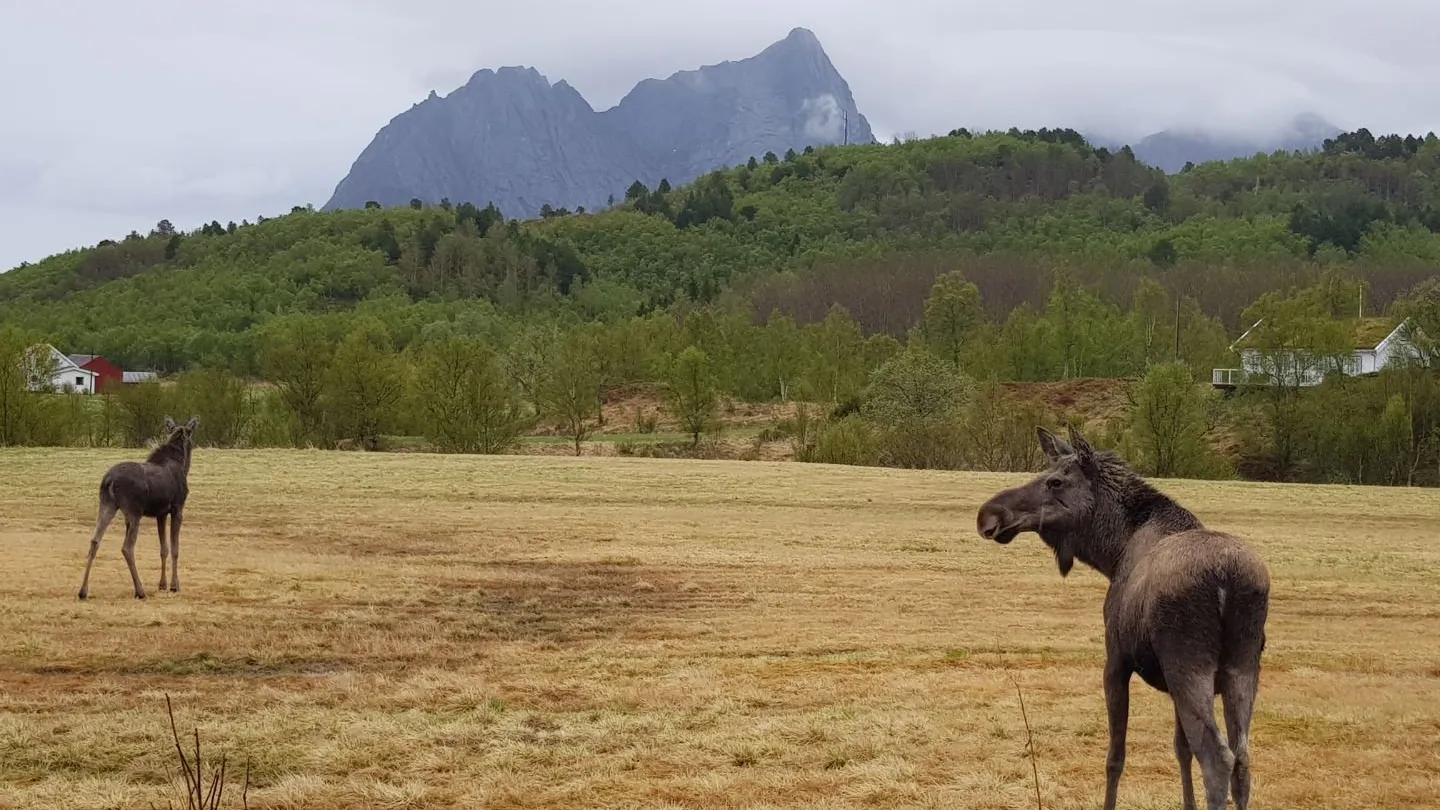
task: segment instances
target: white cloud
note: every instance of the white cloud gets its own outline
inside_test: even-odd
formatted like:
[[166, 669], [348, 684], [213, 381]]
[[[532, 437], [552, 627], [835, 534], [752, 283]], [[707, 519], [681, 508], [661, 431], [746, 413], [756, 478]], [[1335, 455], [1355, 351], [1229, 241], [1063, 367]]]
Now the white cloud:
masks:
[[824, 139], [830, 141], [839, 141], [844, 132], [845, 126], [844, 111], [833, 94], [825, 93], [818, 97], [807, 99], [802, 103], [802, 111], [806, 116], [803, 130], [806, 136], [817, 139]]

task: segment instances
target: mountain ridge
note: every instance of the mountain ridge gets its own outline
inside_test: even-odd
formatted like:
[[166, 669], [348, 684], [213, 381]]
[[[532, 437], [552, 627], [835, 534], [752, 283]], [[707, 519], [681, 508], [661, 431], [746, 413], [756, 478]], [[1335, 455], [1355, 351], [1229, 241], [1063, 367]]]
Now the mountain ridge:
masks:
[[373, 201], [385, 206], [404, 205], [415, 199], [434, 204], [446, 199], [496, 204], [508, 217], [536, 217], [543, 207], [598, 209], [619, 198], [635, 179], [652, 186], [665, 178], [674, 185], [766, 153], [848, 142], [874, 142], [873, 133], [844, 80], [812, 31], [799, 26], [752, 57], [673, 72], [668, 78], [643, 78], [613, 107], [599, 112], [564, 78], [553, 83], [532, 65], [477, 69], [465, 84], [443, 96], [435, 92], [389, 120], [359, 155], [321, 210], [359, 208]]
[[1181, 171], [1187, 163], [1197, 164], [1252, 156], [1257, 153], [1289, 152], [1321, 149], [1325, 140], [1340, 134], [1342, 130], [1318, 114], [1307, 112], [1295, 116], [1283, 126], [1264, 134], [1234, 134], [1203, 126], [1170, 127], [1134, 140], [1085, 135], [1088, 142], [1114, 150], [1129, 144], [1137, 159], [1171, 174]]

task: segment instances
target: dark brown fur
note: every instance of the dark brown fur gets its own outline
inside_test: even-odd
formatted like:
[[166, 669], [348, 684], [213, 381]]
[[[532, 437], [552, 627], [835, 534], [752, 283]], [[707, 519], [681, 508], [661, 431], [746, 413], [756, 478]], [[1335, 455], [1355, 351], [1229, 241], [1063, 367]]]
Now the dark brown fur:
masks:
[[[158, 525], [161, 555], [160, 591], [167, 589], [166, 558], [171, 562], [169, 590], [179, 592], [178, 568], [179, 538], [184, 507], [188, 496], [188, 475], [193, 447], [193, 435], [199, 421], [195, 416], [182, 426], [165, 416], [166, 440], [149, 455], [145, 462], [126, 461], [115, 464], [103, 475], [99, 490], [99, 510], [96, 527], [90, 546], [79, 598], [86, 600], [91, 569], [103, 535], [118, 511], [124, 514], [126, 530], [122, 551], [132, 577], [135, 598], [144, 599], [145, 593], [135, 563], [134, 552], [141, 517], [154, 517]], [[167, 544], [166, 527], [167, 516], [171, 524]]]
[[[1184, 808], [1195, 810], [1191, 756], [1200, 760], [1208, 809], [1223, 810], [1230, 791], [1241, 810], [1249, 804], [1250, 785], [1248, 732], [1258, 685], [1268, 608], [1269, 578], [1265, 564], [1236, 537], [1206, 528], [1196, 516], [1147, 483], [1112, 452], [1098, 452], [1072, 429], [1068, 443], [1040, 427], [1037, 433], [1051, 466], [1026, 485], [1001, 491], [980, 507], [976, 529], [984, 537], [1005, 545], [1022, 532], [1035, 531], [1054, 552], [1061, 575], [1068, 575], [1076, 559], [1104, 575], [1110, 582], [1104, 605], [1106, 660], [1103, 680], [1109, 720], [1109, 749], [1104, 809], [1113, 810], [1124, 762], [1131, 675], [1136, 673], [1150, 686], [1171, 695], [1176, 717], [1174, 748], [1180, 767]], [[1229, 743], [1220, 736], [1214, 717], [1214, 695], [1222, 696]]]

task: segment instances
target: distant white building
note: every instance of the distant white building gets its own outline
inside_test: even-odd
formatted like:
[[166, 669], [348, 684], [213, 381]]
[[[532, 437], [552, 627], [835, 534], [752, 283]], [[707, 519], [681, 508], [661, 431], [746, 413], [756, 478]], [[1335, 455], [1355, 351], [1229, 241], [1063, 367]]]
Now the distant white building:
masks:
[[[94, 394], [96, 389], [97, 373], [79, 366], [67, 356], [48, 344], [38, 344], [27, 351], [25, 362], [29, 389], [35, 391], [52, 390], [59, 393], [77, 393]], [[46, 375], [47, 367], [51, 373]]]
[[1278, 377], [1305, 387], [1320, 385], [1326, 374], [1337, 370], [1351, 376], [1377, 373], [1401, 357], [1419, 357], [1419, 352], [1408, 338], [1412, 330], [1405, 328], [1409, 322], [1380, 317], [1351, 319], [1352, 352], [1340, 362], [1340, 368], [1336, 369], [1332, 358], [1318, 356], [1303, 350], [1275, 353], [1266, 353], [1246, 345], [1247, 339], [1263, 319], [1254, 324], [1231, 345], [1231, 349], [1239, 349], [1242, 369], [1213, 369], [1212, 385], [1217, 388], [1234, 388], [1241, 384], [1266, 385]]

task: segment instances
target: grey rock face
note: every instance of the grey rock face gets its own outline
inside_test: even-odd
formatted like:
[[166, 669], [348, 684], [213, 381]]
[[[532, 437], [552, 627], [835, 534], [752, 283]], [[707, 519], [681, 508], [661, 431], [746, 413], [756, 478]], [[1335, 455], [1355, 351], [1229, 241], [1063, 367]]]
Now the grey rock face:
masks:
[[359, 208], [371, 199], [384, 205], [405, 205], [409, 200], [495, 203], [507, 217], [533, 218], [547, 202], [554, 207], [599, 209], [638, 179], [652, 187], [665, 177], [674, 185], [772, 151], [778, 154], [812, 145], [873, 142], [873, 135], [850, 92], [813, 33], [799, 28], [752, 58], [677, 73], [665, 80], [643, 80], [616, 107], [599, 114], [564, 80], [553, 85], [533, 68], [513, 67], [477, 71], [465, 85], [442, 98], [435, 94], [392, 119], [361, 153], [324, 208]]
[[599, 207], [617, 185], [623, 192], [644, 162], [638, 150], [597, 115], [579, 93], [563, 81], [552, 85], [533, 68], [507, 67], [476, 72], [466, 84], [442, 99], [434, 94], [389, 122], [363, 151], [324, 208], [359, 208], [371, 199], [385, 205], [404, 205], [415, 197], [429, 203], [470, 201], [482, 206], [493, 199], [507, 214], [533, 216], [543, 204]]
[[848, 85], [828, 58], [817, 38], [801, 27], [752, 58], [679, 72], [664, 80], [645, 79], [603, 117], [614, 120], [617, 128], [629, 134], [657, 164], [649, 175], [668, 177], [672, 183], [684, 182], [719, 167], [738, 164], [771, 151], [782, 156], [787, 149], [842, 143], [869, 143], [875, 140], [867, 120], [858, 111]]

